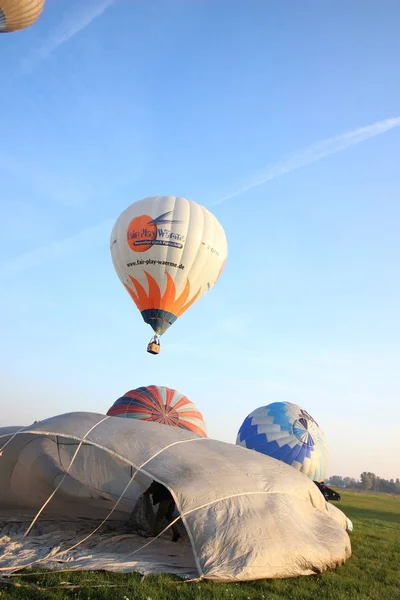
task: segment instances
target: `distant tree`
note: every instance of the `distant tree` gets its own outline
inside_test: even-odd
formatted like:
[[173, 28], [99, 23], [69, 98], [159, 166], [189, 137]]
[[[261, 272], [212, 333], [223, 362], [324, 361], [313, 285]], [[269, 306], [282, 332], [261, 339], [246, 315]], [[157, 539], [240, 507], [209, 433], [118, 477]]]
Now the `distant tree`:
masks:
[[370, 478], [368, 473], [366, 472], [362, 472], [360, 478], [362, 487], [364, 490], [368, 490], [372, 488], [372, 483], [371, 478]]
[[346, 488], [356, 488], [358, 484], [357, 485], [357, 481], [353, 478], [349, 477], [345, 477], [344, 480], [344, 484]]
[[365, 471], [361, 475], [359, 481], [350, 477], [344, 477], [337, 475], [332, 476], [326, 480], [327, 484], [332, 486], [350, 489], [360, 489], [372, 491], [377, 491], [395, 494], [400, 494], [400, 478], [387, 480], [378, 476], [374, 473]]
[[388, 493], [399, 493], [399, 490], [398, 490], [395, 482], [394, 479], [389, 480], [381, 479], [380, 477], [379, 482], [379, 491], [385, 492]]
[[342, 477], [337, 475], [334, 475], [329, 478], [327, 483], [330, 485], [337, 487], [344, 487], [344, 481]]
[[377, 476], [373, 473], [369, 472], [363, 472], [360, 477], [361, 481], [361, 485], [363, 489], [368, 490], [377, 490], [378, 480]]

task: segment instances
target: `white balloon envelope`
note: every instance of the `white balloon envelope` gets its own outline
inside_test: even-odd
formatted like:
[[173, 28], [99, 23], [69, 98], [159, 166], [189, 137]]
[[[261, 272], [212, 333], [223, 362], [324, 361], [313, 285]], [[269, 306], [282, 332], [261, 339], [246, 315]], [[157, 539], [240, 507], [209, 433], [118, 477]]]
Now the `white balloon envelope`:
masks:
[[[227, 258], [227, 241], [223, 228], [215, 216], [204, 207], [183, 197], [167, 196], [157, 196], [146, 198], [131, 205], [118, 217], [111, 234], [111, 254], [114, 267], [121, 281], [140, 311], [145, 322], [151, 326], [157, 336], [161, 335], [189, 308], [214, 286], [221, 274]], [[154, 343], [159, 342], [155, 336]]]

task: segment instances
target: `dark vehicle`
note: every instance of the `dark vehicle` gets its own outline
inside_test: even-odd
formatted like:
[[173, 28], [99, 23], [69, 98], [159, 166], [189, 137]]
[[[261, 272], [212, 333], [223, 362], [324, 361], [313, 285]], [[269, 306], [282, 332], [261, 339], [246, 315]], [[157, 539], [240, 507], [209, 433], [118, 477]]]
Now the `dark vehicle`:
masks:
[[326, 501], [340, 501], [341, 499], [341, 495], [337, 492], [327, 486], [322, 482], [320, 482], [314, 481], [314, 482], [319, 489], [323, 495]]
[[335, 501], [340, 501], [341, 499], [341, 495], [337, 492], [330, 488], [325, 485], [325, 489], [327, 493], [328, 496], [328, 500]]

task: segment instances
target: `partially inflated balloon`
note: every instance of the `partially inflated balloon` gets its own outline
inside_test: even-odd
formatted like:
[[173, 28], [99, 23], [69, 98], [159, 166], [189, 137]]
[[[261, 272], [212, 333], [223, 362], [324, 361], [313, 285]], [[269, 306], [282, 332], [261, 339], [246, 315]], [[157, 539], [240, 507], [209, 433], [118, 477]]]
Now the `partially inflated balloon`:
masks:
[[108, 416], [113, 416], [138, 419], [147, 421], [151, 421], [188, 430], [203, 437], [207, 437], [206, 430], [206, 426], [202, 415], [195, 405], [185, 396], [173, 389], [162, 386], [151, 385], [135, 389], [128, 392], [114, 403], [107, 413]]
[[288, 402], [276, 402], [255, 410], [245, 419], [238, 433], [236, 444], [252, 449], [282, 461], [294, 467], [315, 481], [323, 481], [325, 478], [329, 453], [327, 443], [323, 433], [316, 421], [303, 409], [296, 405]]
[[45, 0], [0, 0], [0, 33], [12, 32], [24, 29], [32, 25], [39, 17], [43, 9]]
[[121, 281], [140, 311], [145, 322], [149, 324], [158, 335], [162, 335], [185, 311], [205, 294], [217, 281], [224, 267], [227, 256], [227, 242], [223, 228], [214, 215], [201, 205], [181, 197], [167, 196], [148, 197], [131, 205], [120, 215], [115, 224], [111, 236], [111, 254], [114, 267]]

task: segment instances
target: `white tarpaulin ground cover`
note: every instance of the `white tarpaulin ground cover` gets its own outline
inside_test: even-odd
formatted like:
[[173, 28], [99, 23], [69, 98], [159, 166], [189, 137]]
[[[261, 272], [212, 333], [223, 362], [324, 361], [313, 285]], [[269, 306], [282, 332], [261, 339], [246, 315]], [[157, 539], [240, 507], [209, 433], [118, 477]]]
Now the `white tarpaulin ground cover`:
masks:
[[[200, 577], [223, 581], [243, 581], [264, 578], [278, 578], [312, 574], [341, 565], [352, 555], [346, 517], [339, 509], [327, 503], [313, 481], [286, 464], [242, 447], [196, 436], [186, 431], [158, 424], [89, 413], [70, 413], [36, 423], [26, 428], [0, 429], [0, 448], [4, 449], [0, 462], [0, 572], [9, 573], [22, 566], [153, 572], [170, 572], [186, 577]], [[157, 539], [126, 533], [125, 524], [138, 500], [154, 479], [171, 491], [182, 519], [181, 529], [185, 534], [178, 543], [172, 543], [170, 530]]]

